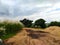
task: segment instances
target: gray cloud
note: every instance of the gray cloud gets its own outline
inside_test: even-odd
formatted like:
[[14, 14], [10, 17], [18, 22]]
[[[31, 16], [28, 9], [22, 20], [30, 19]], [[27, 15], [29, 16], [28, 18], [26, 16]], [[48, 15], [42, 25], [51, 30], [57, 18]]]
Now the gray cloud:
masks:
[[[60, 2], [60, 0], [0, 0], [1, 1], [0, 4], [0, 17], [5, 17], [10, 18], [8, 17], [13, 18], [20, 16], [25, 16], [32, 15], [36, 13], [42, 13], [40, 12], [45, 13], [49, 11], [53, 11], [48, 9], [51, 8], [55, 5], [53, 4]], [[60, 10], [58, 9], [54, 9], [54, 11], [56, 10]], [[43, 15], [43, 17], [44, 17], [44, 16]], [[49, 20], [50, 20], [50, 19], [49, 18]]]
[[6, 15], [10, 15], [8, 13], [9, 11], [8, 6], [1, 4], [0, 5], [0, 16]]

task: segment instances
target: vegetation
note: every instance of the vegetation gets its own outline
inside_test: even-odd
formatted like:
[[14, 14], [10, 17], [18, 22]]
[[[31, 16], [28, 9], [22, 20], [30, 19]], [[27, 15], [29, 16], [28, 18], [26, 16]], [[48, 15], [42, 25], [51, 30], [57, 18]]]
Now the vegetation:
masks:
[[0, 38], [3, 34], [4, 36], [4, 34], [3, 30], [0, 30]]
[[60, 26], [60, 22], [54, 21], [53, 21], [47, 26]]
[[45, 28], [51, 26], [60, 26], [60, 22], [54, 21], [53, 21], [49, 23], [44, 23], [47, 22], [43, 19], [38, 19], [33, 23], [32, 24], [33, 21], [32, 20], [24, 19], [19, 21], [22, 22], [25, 26], [26, 27], [31, 27], [35, 28], [33, 27], [41, 28]]
[[15, 33], [12, 33], [8, 34], [3, 34], [3, 37], [2, 34], [0, 38], [4, 40], [9, 38], [17, 34]]
[[[57, 21], [52, 21], [52, 22], [50, 22], [48, 25], [47, 23], [44, 23], [47, 22], [44, 19], [37, 19], [34, 23], [32, 23], [33, 21], [32, 20], [24, 19], [23, 20], [20, 20], [20, 22], [13, 22], [13, 21], [4, 21], [4, 22], [0, 22], [0, 38], [5, 39], [10, 37], [16, 34], [18, 31], [21, 31], [23, 27], [25, 26], [25, 27], [34, 27], [35, 28], [35, 27], [39, 27], [39, 28], [45, 28], [49, 26], [60, 26], [60, 22], [57, 22]], [[24, 23], [22, 24], [22, 23]], [[24, 25], [23, 25], [24, 24]]]
[[8, 23], [5, 25], [6, 33], [14, 33], [22, 29], [24, 27], [19, 23]]
[[46, 28], [45, 20], [43, 19], [39, 19], [35, 21], [34, 26], [44, 28]]
[[22, 23], [18, 22], [10, 22], [6, 21], [8, 22], [5, 21], [1, 23], [0, 24], [0, 38], [5, 39], [10, 37], [15, 34], [19, 31], [22, 31], [20, 30], [24, 27]]
[[26, 27], [31, 27], [32, 25], [33, 20], [32, 22], [32, 20], [24, 19], [19, 21], [22, 22], [25, 26]]

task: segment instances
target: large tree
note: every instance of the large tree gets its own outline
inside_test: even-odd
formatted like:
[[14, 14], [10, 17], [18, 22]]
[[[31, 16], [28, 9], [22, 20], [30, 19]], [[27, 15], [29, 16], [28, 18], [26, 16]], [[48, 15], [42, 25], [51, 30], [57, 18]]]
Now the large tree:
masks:
[[35, 26], [39, 27], [44, 28], [46, 27], [45, 20], [43, 19], [39, 19], [35, 21]]
[[19, 21], [22, 22], [25, 26], [26, 27], [31, 27], [32, 25], [32, 23], [33, 21], [25, 18], [25, 19]]

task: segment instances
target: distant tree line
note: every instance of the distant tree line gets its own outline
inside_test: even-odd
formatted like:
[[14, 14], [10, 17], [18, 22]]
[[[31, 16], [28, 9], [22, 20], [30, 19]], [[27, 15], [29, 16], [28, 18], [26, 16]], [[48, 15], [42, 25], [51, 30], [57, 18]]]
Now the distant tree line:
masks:
[[60, 26], [60, 22], [54, 21], [50, 22], [51, 23], [47, 26]]
[[37, 19], [33, 24], [33, 21], [25, 18], [25, 19], [19, 21], [22, 22], [25, 26], [26, 27], [34, 27], [41, 28], [45, 28], [51, 26], [60, 26], [60, 22], [54, 21], [50, 22], [49, 24], [44, 22], [47, 22], [43, 19]]

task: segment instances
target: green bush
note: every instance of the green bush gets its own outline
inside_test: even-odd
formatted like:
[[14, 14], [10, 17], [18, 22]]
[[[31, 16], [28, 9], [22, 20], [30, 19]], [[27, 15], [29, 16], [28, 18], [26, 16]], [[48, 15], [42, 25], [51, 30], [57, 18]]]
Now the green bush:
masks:
[[19, 31], [23, 28], [23, 27], [24, 26], [19, 23], [8, 23], [5, 25], [6, 33], [15, 33]]
[[24, 27], [22, 23], [18, 22], [6, 21], [0, 23], [0, 28], [4, 27], [2, 28], [6, 30], [4, 31], [8, 34], [9, 33], [15, 33], [19, 31]]
[[24, 26], [21, 22], [17, 22], [16, 20], [16, 22], [10, 21], [2, 21], [4, 22], [0, 22], [0, 38], [2, 39], [6, 39], [11, 37], [17, 33], [18, 31], [22, 31], [21, 30]]
[[2, 30], [0, 30], [0, 37], [4, 35], [4, 31]]

